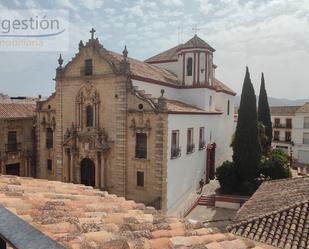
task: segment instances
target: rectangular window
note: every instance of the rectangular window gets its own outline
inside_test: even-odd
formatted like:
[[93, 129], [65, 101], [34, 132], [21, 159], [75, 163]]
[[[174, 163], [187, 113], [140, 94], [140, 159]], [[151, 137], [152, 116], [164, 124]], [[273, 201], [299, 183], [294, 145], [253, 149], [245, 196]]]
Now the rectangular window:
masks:
[[280, 126], [280, 119], [279, 118], [275, 118], [274, 127], [275, 127], [279, 128]]
[[309, 117], [305, 117], [304, 120], [304, 127], [305, 129], [309, 129]]
[[303, 144], [309, 144], [309, 133], [303, 133]]
[[191, 153], [194, 152], [193, 136], [193, 128], [189, 128], [187, 131], [187, 153]]
[[171, 158], [175, 158], [179, 156], [180, 156], [179, 138], [179, 131], [177, 130], [173, 130], [175, 131], [172, 131], [171, 150]]
[[86, 59], [85, 62], [85, 75], [92, 75], [93, 73], [92, 59]]
[[274, 141], [279, 141], [279, 131], [274, 131]]
[[137, 158], [146, 159], [147, 157], [147, 135], [144, 133], [136, 133], [136, 140], [135, 157]]
[[50, 172], [52, 169], [52, 161], [53, 160], [49, 159], [47, 161], [47, 168]]
[[142, 187], [144, 187], [144, 172], [138, 171], [137, 172], [137, 186]]
[[49, 149], [53, 148], [53, 130], [51, 128], [47, 128], [46, 131], [46, 148]]
[[285, 141], [287, 142], [291, 142], [291, 132], [285, 132]]
[[227, 115], [230, 115], [230, 100], [228, 100], [227, 105]]
[[209, 99], [209, 107], [213, 106], [212, 105], [212, 96], [210, 96]]
[[193, 66], [192, 68], [193, 62], [192, 56], [191, 58], [190, 56], [187, 60], [187, 76], [192, 76], [192, 70]]
[[206, 145], [204, 137], [205, 137], [205, 129], [204, 127], [200, 127], [199, 134], [199, 148], [200, 150], [204, 149]]
[[292, 119], [288, 118], [287, 120], [286, 118], [286, 128], [287, 128], [291, 129], [292, 127]]
[[17, 136], [17, 135], [16, 131], [9, 131], [8, 134], [7, 148], [7, 152], [14, 152], [18, 151]]

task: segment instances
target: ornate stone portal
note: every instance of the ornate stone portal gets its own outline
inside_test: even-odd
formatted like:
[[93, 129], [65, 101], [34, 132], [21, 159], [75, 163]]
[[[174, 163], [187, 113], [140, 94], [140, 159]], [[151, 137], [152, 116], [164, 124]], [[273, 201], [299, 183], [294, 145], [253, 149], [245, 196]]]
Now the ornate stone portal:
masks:
[[63, 144], [65, 153], [64, 157], [63, 180], [67, 182], [81, 183], [99, 188], [106, 188], [106, 172], [104, 163], [107, 159], [106, 153], [109, 150], [108, 137], [104, 129], [100, 128], [99, 116], [100, 106], [100, 98], [96, 89], [88, 82], [86, 82], [79, 91], [76, 98], [76, 124], [72, 122], [71, 128], [66, 131]]

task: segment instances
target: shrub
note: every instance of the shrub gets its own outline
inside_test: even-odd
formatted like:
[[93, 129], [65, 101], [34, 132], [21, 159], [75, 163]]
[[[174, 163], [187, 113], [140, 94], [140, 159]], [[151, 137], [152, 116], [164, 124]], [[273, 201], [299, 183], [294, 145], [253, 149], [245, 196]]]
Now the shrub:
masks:
[[279, 149], [274, 149], [262, 157], [261, 162], [260, 173], [264, 175], [266, 177], [268, 177], [273, 180], [275, 179], [279, 179], [288, 178], [292, 176], [289, 166], [288, 156], [281, 150]]
[[221, 188], [221, 192], [225, 194], [229, 194], [234, 192], [237, 184], [237, 178], [236, 169], [233, 162], [227, 161], [225, 161], [221, 166], [217, 168], [216, 172], [216, 176], [220, 184]]

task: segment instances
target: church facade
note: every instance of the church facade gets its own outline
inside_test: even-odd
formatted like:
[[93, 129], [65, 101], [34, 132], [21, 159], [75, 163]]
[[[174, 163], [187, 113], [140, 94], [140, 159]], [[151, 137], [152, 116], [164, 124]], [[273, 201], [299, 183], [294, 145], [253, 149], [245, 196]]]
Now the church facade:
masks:
[[214, 49], [196, 35], [186, 43], [179, 45], [143, 62], [128, 57], [128, 52], [125, 47], [122, 55], [108, 50], [102, 46], [92, 31], [92, 37], [86, 43], [80, 42], [78, 53], [65, 66], [60, 55], [55, 79], [56, 83], [55, 92], [48, 99], [37, 102], [37, 177], [46, 179], [85, 184], [167, 211], [173, 209], [190, 193], [196, 189], [201, 178], [207, 182], [214, 177], [215, 167], [231, 157], [230, 145], [233, 129], [234, 92], [215, 78], [215, 66], [213, 62]]

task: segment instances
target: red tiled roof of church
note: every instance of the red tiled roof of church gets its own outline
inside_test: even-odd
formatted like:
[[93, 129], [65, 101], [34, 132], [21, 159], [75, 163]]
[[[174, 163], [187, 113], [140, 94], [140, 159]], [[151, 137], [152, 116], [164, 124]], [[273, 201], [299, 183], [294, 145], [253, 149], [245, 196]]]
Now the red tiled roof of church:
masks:
[[169, 61], [177, 61], [178, 57], [178, 51], [182, 49], [193, 48], [205, 48], [210, 50], [213, 52], [216, 50], [213, 48], [206, 42], [196, 35], [195, 36], [186, 42], [186, 43], [178, 45], [163, 52], [149, 58], [145, 60], [145, 62], [150, 63], [155, 63]]
[[36, 106], [35, 102], [31, 102], [27, 103], [28, 102], [16, 103], [12, 103], [0, 102], [0, 119], [20, 118], [26, 118], [33, 117], [35, 116], [35, 112]]
[[155, 210], [117, 196], [82, 185], [37, 179], [0, 175], [0, 204], [37, 229], [66, 248], [75, 249], [85, 248], [124, 249], [149, 249], [178, 248], [187, 249], [194, 248], [223, 249], [240, 248], [244, 249], [251, 248], [257, 248], [253, 242], [245, 239], [240, 239], [229, 233], [221, 233], [215, 229], [205, 228], [202, 223], [191, 223], [185, 220], [161, 214]]

